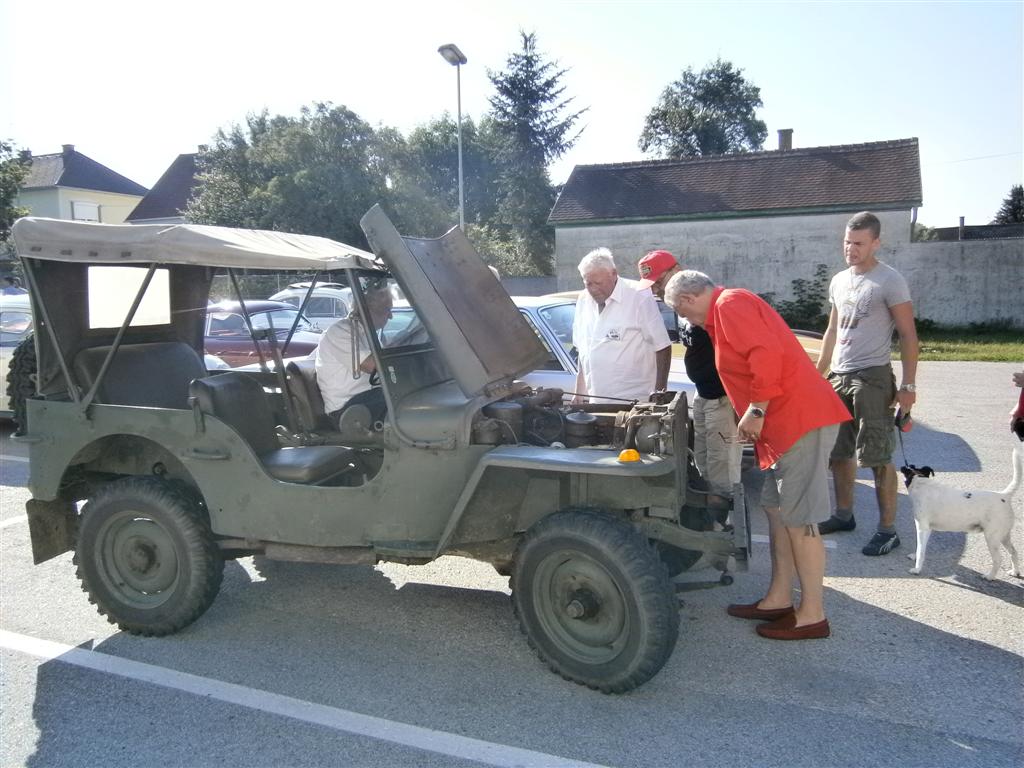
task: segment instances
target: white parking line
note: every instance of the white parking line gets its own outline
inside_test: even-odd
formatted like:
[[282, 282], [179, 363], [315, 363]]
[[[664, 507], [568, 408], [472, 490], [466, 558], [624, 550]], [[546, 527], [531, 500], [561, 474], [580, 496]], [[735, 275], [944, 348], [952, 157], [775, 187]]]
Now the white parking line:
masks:
[[508, 767], [532, 765], [556, 766], [567, 768], [596, 768], [594, 764], [571, 760], [553, 755], [475, 739], [445, 732], [389, 720], [195, 675], [7, 631], [0, 630], [0, 647], [47, 660], [56, 660], [79, 667], [140, 681], [349, 733], [492, 766]]
[[[770, 540], [768, 536], [759, 534], [751, 534], [751, 540], [752, 542], [768, 544]], [[828, 539], [823, 539], [824, 544], [827, 549], [836, 549], [836, 541]]]
[[27, 523], [27, 515], [21, 515], [16, 517], [5, 520], [0, 523], [0, 529], [1, 529], [18, 524]]
[[16, 456], [8, 454], [3, 454], [5, 455], [0, 455], [0, 460], [5, 461], [10, 461], [22, 463], [29, 463], [30, 459], [28, 457]]

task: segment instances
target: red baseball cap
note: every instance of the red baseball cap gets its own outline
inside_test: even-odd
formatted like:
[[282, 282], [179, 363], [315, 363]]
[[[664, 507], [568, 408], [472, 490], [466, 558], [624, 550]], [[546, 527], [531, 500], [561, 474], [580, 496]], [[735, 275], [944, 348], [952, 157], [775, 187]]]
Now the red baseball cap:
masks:
[[655, 250], [646, 254], [639, 262], [638, 266], [641, 279], [638, 284], [642, 288], [650, 287], [668, 271], [678, 266], [678, 261], [671, 253], [665, 250]]

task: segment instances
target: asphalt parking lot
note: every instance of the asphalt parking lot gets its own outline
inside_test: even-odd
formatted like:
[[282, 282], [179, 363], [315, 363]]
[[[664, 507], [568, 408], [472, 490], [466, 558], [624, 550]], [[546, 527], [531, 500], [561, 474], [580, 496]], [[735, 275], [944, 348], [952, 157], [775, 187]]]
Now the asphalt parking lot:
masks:
[[[148, 639], [123, 634], [97, 614], [78, 585], [70, 553], [33, 567], [24, 510], [28, 472], [25, 448], [0, 429], [0, 755], [2, 766], [374, 766], [539, 765], [678, 766], [1019, 766], [1024, 764], [1024, 638], [1024, 581], [1007, 575], [988, 583], [989, 556], [981, 536], [936, 532], [921, 577], [908, 575], [915, 531], [906, 496], [901, 494], [898, 527], [904, 545], [886, 558], [868, 558], [859, 553], [876, 520], [873, 492], [865, 472], [857, 484], [857, 531], [830, 536], [825, 602], [834, 633], [830, 640], [783, 644], [758, 638], [751, 624], [726, 616], [726, 603], [759, 598], [768, 576], [768, 546], [755, 544], [754, 563], [731, 587], [684, 593], [679, 644], [664, 670], [646, 685], [625, 696], [606, 696], [562, 680], [545, 669], [527, 647], [510, 610], [508, 581], [483, 564], [447, 557], [428, 566], [321, 566], [241, 560], [228, 563], [220, 596], [199, 621], [172, 637]], [[965, 489], [1001, 489], [1010, 479], [1009, 409], [1017, 397], [1009, 377], [1018, 365], [985, 363], [922, 363], [915, 429], [905, 439], [909, 462], [934, 466], [944, 481]], [[1023, 493], [1017, 499], [1016, 545], [1024, 552]], [[753, 512], [754, 531], [765, 534], [763, 514]], [[756, 493], [759, 476], [747, 472], [748, 494]]]

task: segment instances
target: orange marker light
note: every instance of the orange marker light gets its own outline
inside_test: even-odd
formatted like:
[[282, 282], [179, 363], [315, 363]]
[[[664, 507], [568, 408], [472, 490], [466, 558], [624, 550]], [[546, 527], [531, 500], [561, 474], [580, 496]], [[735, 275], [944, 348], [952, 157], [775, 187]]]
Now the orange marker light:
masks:
[[641, 460], [640, 453], [635, 449], [625, 449], [620, 452], [618, 459], [619, 463], [627, 463], [640, 462]]

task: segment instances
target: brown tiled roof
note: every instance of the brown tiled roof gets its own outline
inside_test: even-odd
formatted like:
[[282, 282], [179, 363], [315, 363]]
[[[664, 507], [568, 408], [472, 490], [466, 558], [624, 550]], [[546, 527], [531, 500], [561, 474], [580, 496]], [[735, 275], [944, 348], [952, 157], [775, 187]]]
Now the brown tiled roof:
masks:
[[179, 155], [158, 180], [154, 186], [127, 217], [126, 221], [136, 221], [148, 219], [160, 219], [181, 216], [196, 184], [196, 153]]
[[918, 139], [914, 138], [880, 142], [724, 155], [687, 159], [575, 166], [549, 217], [550, 224], [660, 218], [679, 218], [823, 210], [851, 210], [921, 206], [922, 192]]
[[131, 195], [144, 196], [148, 190], [144, 187], [117, 173], [85, 155], [71, 148], [59, 153], [33, 156], [31, 167], [23, 185], [23, 189], [42, 188], [60, 186]]

